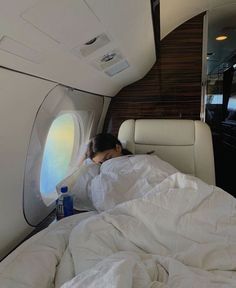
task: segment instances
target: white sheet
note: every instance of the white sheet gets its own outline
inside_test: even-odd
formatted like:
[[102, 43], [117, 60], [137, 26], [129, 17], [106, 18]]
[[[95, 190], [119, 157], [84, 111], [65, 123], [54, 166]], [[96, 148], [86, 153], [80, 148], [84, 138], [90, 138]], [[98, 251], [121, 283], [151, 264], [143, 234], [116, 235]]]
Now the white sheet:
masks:
[[[236, 287], [236, 199], [219, 188], [205, 184], [200, 179], [177, 172], [175, 168], [155, 157], [138, 157], [122, 157], [105, 162], [101, 169], [100, 186], [101, 193], [111, 196], [105, 206], [98, 206], [102, 209], [111, 209], [100, 214], [92, 213], [86, 213], [62, 220], [43, 231], [20, 247], [0, 265], [0, 287], [9, 288], [52, 288], [56, 287], [71, 288], [111, 288], [142, 288], [147, 287], [190, 288], [225, 288]], [[121, 198], [115, 198], [117, 193], [122, 193]], [[107, 182], [102, 182], [105, 177]]]
[[91, 196], [94, 207], [100, 212], [110, 209], [116, 206], [117, 204], [141, 197], [151, 190], [153, 187], [161, 182], [170, 175], [177, 172], [177, 169], [172, 166], [155, 155], [128, 155], [108, 160], [103, 163], [100, 169], [100, 174], [93, 179], [91, 183]]
[[[55, 279], [56, 287], [59, 287], [74, 276], [74, 268], [70, 258], [68, 261], [67, 247], [70, 233], [73, 227], [80, 221], [95, 214], [95, 212], [89, 212], [76, 215], [66, 218], [52, 224], [47, 228], [43, 230], [26, 241], [21, 245], [12, 253], [0, 263], [0, 288], [50, 288], [54, 287], [54, 281]], [[67, 270], [62, 268], [67, 267]]]
[[70, 237], [70, 248], [73, 258], [76, 277], [64, 284], [63, 288], [72, 288], [113, 287], [120, 288], [139, 287], [202, 288], [223, 288], [236, 287], [236, 199], [219, 188], [208, 185], [196, 178], [179, 173], [175, 173], [157, 185], [147, 194], [140, 198], [120, 204], [111, 210], [89, 218], [74, 228]]

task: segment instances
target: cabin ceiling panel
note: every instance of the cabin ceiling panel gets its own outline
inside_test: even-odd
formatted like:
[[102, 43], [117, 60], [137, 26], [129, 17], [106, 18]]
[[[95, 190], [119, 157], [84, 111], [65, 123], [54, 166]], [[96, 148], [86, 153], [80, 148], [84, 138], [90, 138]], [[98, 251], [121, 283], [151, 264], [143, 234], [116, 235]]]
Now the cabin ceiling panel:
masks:
[[[230, 64], [230, 60], [236, 52], [236, 47], [235, 43], [236, 35], [236, 0], [235, 3], [218, 7], [209, 11], [208, 16], [208, 72], [209, 74], [213, 73], [218, 74], [222, 70], [226, 69]], [[222, 34], [228, 37], [226, 41], [216, 41], [216, 36], [222, 35]]]
[[32, 7], [26, 10], [21, 16], [24, 19], [58, 43], [62, 43], [72, 48], [80, 44], [81, 45], [102, 32], [103, 32], [103, 28], [101, 24], [95, 16], [90, 10], [83, 0], [42, 0]]
[[[23, 50], [13, 54], [14, 47], [0, 50], [0, 65], [47, 79], [82, 90], [98, 94], [111, 96], [116, 95], [121, 88], [142, 78], [151, 68], [155, 61], [155, 51], [153, 29], [151, 17], [151, 1], [135, 0], [117, 1], [113, 0], [107, 1], [57, 0], [0, 0], [1, 5], [0, 14], [0, 35], [5, 36], [5, 39], [11, 39], [13, 43], [20, 45]], [[111, 77], [106, 74], [106, 69], [96, 69], [93, 62], [114, 50], [119, 51], [124, 57], [120, 60], [128, 62], [127, 69]], [[81, 48], [84, 43], [99, 35], [106, 35], [109, 40], [106, 44], [100, 45], [89, 54], [81, 56]], [[40, 61], [34, 61], [25, 57], [27, 48], [37, 54]]]
[[39, 63], [43, 60], [40, 54], [35, 50], [24, 45], [19, 42], [14, 40], [7, 36], [2, 36], [4, 37], [0, 38], [0, 49], [14, 55], [21, 57], [26, 60], [31, 61], [35, 63]]
[[[94, 13], [103, 24], [106, 29], [111, 32], [114, 37], [125, 46], [127, 52], [137, 53], [137, 51], [141, 50], [145, 42], [153, 45], [153, 30], [149, 28], [153, 25], [152, 24], [151, 9], [149, 1], [137, 0], [129, 0], [131, 1], [123, 0], [99, 0], [101, 1], [93, 0], [84, 0], [89, 6]], [[137, 42], [139, 42], [139, 47], [135, 46]], [[136, 27], [139, 29], [134, 29]], [[139, 41], [142, 39], [144, 41]], [[138, 16], [142, 15], [142, 17]]]
[[122, 84], [113, 82], [104, 75], [99, 75], [98, 73], [94, 73], [94, 69], [91, 67], [87, 67], [85, 63], [80, 62], [73, 57], [66, 55], [61, 60], [61, 55], [59, 51], [55, 50], [56, 51], [48, 51], [44, 54], [44, 61], [41, 65], [32, 63], [16, 55], [11, 54], [0, 50], [0, 62], [2, 66], [9, 67], [16, 70], [48, 79], [52, 81], [64, 84], [68, 86], [80, 89], [80, 90], [89, 91], [93, 93], [104, 95], [113, 95], [115, 91], [120, 90]]
[[236, 3], [236, 0], [197, 0], [199, 1], [193, 0], [160, 0], [161, 34], [161, 40], [168, 34], [180, 25], [184, 23], [184, 22], [201, 13], [208, 10], [213, 9], [217, 7], [222, 6], [227, 4]]
[[93, 0], [85, 0], [85, 1], [94, 13], [103, 24], [105, 29], [117, 40], [117, 42], [122, 44], [121, 47], [123, 53], [127, 58], [128, 62], [135, 68], [133, 72], [136, 73], [139, 78], [143, 77], [148, 69], [155, 63], [155, 51], [154, 38], [152, 26], [151, 5], [150, 1], [136, 0], [99, 0], [101, 1]]

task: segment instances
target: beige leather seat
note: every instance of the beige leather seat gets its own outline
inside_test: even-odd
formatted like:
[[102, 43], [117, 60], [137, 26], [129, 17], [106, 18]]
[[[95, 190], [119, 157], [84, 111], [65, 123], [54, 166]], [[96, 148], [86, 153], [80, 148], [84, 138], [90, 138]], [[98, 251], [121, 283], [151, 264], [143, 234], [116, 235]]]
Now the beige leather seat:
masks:
[[189, 120], [144, 119], [136, 120], [130, 119], [123, 122], [119, 130], [118, 137], [122, 143], [126, 143], [126, 148], [135, 154], [143, 154], [154, 150], [154, 154], [158, 155], [162, 159], [168, 162], [174, 166], [180, 171], [184, 173], [193, 175], [201, 179], [211, 185], [215, 185], [215, 175], [214, 160], [211, 131], [209, 127], [205, 122]]

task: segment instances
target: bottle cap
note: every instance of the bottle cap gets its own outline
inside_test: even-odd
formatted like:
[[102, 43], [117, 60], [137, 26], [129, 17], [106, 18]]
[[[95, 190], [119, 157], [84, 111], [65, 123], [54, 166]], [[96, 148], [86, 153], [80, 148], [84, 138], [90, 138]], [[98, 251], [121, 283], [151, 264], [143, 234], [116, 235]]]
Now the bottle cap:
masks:
[[68, 187], [67, 186], [63, 186], [62, 188], [61, 186], [61, 193], [66, 193], [68, 191]]

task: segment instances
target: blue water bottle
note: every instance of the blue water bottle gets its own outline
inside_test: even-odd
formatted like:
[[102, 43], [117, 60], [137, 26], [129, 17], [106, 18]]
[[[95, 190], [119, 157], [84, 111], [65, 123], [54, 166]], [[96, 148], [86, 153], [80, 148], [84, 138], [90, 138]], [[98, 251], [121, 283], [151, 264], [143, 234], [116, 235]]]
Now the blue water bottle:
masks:
[[73, 197], [69, 191], [67, 186], [63, 186], [62, 188], [61, 186], [61, 193], [57, 201], [57, 206], [56, 210], [57, 216], [57, 220], [61, 220], [60, 219], [68, 216], [73, 215]]

